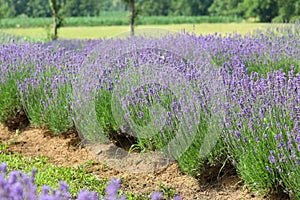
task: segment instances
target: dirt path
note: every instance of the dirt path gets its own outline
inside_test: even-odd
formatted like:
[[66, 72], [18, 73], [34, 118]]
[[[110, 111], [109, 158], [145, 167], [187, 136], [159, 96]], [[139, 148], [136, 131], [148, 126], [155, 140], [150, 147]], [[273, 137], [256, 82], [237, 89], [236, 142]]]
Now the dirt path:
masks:
[[212, 199], [221, 200], [250, 199], [254, 200], [265, 199], [282, 199], [282, 197], [260, 197], [256, 194], [242, 189], [242, 183], [236, 174], [228, 173], [219, 179], [209, 183], [203, 178], [203, 180], [197, 180], [182, 173], [179, 169], [176, 163], [172, 163], [165, 167], [153, 172], [130, 173], [125, 171], [109, 168], [103, 161], [99, 159], [99, 156], [94, 154], [81, 145], [79, 137], [75, 132], [71, 132], [58, 136], [54, 136], [46, 130], [36, 129], [28, 127], [23, 131], [17, 134], [0, 125], [0, 141], [7, 143], [13, 142], [8, 149], [14, 153], [19, 153], [27, 157], [43, 156], [47, 156], [52, 164], [59, 166], [78, 166], [88, 161], [92, 160], [96, 162], [89, 168], [90, 172], [100, 178], [124, 177], [126, 180], [121, 189], [133, 193], [148, 193], [159, 190], [159, 182], [167, 187], [171, 187], [185, 199], [189, 200]]

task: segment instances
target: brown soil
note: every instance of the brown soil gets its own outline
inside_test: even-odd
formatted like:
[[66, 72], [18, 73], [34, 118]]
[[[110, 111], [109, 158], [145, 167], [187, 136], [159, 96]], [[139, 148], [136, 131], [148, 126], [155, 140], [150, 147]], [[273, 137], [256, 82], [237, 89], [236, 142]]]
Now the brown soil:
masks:
[[15, 114], [15, 116], [11, 118], [6, 119], [4, 123], [5, 126], [11, 131], [13, 131], [17, 129], [23, 130], [24, 129], [29, 125], [29, 121], [26, 115], [24, 110], [22, 109], [18, 111], [16, 109]]
[[[186, 200], [209, 199], [223, 200], [248, 199], [256, 200], [263, 199], [269, 199], [276, 200], [289, 198], [282, 196], [263, 197], [244, 188], [242, 182], [237, 176], [233, 169], [229, 167], [223, 170], [223, 175], [217, 178], [218, 170], [212, 168], [208, 170], [205, 176], [202, 176], [197, 180], [181, 172], [176, 163], [172, 162], [163, 166], [154, 171], [130, 173], [128, 170], [124, 171], [114, 168], [108, 167], [112, 165], [104, 164], [108, 154], [102, 154], [110, 145], [105, 147], [93, 146], [87, 147], [82, 145], [78, 136], [75, 131], [71, 131], [59, 136], [52, 135], [49, 131], [28, 127], [18, 134], [14, 131], [10, 130], [2, 125], [0, 125], [0, 141], [6, 143], [11, 143], [8, 150], [14, 153], [19, 153], [27, 157], [43, 156], [47, 156], [52, 164], [59, 166], [78, 166], [93, 159], [94, 163], [88, 170], [97, 177], [102, 178], [123, 177], [125, 181], [122, 185], [122, 190], [138, 194], [144, 194], [159, 190], [159, 184], [161, 183], [166, 187], [171, 187]], [[150, 163], [145, 162], [139, 167], [144, 168], [149, 164], [151, 169], [153, 167]], [[128, 162], [133, 162], [131, 157], [129, 160], [123, 160], [125, 164]], [[137, 157], [139, 154], [131, 154]], [[106, 156], [101, 156], [101, 154]]]

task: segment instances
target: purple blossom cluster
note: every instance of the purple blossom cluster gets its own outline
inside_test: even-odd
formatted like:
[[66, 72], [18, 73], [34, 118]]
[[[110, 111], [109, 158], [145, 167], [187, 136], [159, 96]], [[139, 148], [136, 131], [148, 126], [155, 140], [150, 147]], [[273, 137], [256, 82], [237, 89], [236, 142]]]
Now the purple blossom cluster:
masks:
[[[14, 110], [24, 109], [32, 125], [40, 127], [48, 127], [55, 133], [59, 133], [64, 131], [73, 126], [69, 109], [69, 103], [66, 98], [67, 93], [72, 93], [71, 79], [75, 76], [77, 69], [83, 61], [85, 53], [74, 52], [68, 43], [64, 46], [55, 48], [50, 45], [45, 46], [45, 44], [37, 43], [31, 44], [26, 43], [22, 44], [1, 44], [0, 62], [1, 64], [0, 73], [1, 82], [0, 87], [0, 91], [5, 94], [0, 104], [0, 109], [4, 114], [10, 105], [12, 111], [8, 113], [5, 117], [11, 117], [8, 115], [15, 115]], [[11, 105], [17, 105], [16, 109]]]
[[[248, 53], [244, 53], [242, 57], [231, 59], [222, 64], [224, 72], [224, 80], [227, 87], [227, 94], [228, 100], [226, 104], [225, 127], [225, 132], [224, 139], [228, 149], [228, 153], [234, 162], [243, 179], [249, 184], [261, 189], [273, 189], [278, 185], [285, 191], [295, 198], [299, 198], [299, 192], [296, 186], [299, 182], [299, 139], [300, 129], [299, 118], [299, 100], [300, 94], [298, 88], [300, 87], [299, 64], [299, 41], [298, 36], [289, 35], [285, 36], [269, 35], [269, 39], [266, 35], [261, 34], [260, 37], [252, 39], [254, 42], [258, 40], [261, 47], [259, 48], [252, 45]], [[254, 59], [261, 59], [256, 67], [249, 74], [249, 63], [258, 62]], [[245, 51], [241, 50], [236, 53], [240, 55]], [[250, 55], [257, 51], [256, 56]], [[239, 45], [243, 50], [243, 44]], [[274, 69], [272, 65], [277, 65]], [[285, 64], [280, 66], [281, 62]], [[247, 58], [245, 61], [243, 57]]]
[[[53, 132], [62, 132], [75, 124], [83, 140], [89, 142], [98, 142], [106, 139], [102, 136], [121, 132], [135, 137], [146, 146], [148, 141], [160, 148], [176, 137], [176, 131], [181, 130], [186, 140], [174, 144], [178, 152], [193, 145], [188, 141], [194, 139], [191, 130], [197, 129], [197, 136], [202, 137], [207, 131], [207, 124], [217, 117], [218, 110], [225, 110], [221, 125], [217, 119], [211, 126], [217, 132], [222, 132], [222, 136], [227, 153], [246, 182], [260, 189], [270, 189], [279, 184], [293, 196], [300, 197], [298, 187], [300, 183], [299, 169], [300, 143], [299, 119], [300, 115], [299, 93], [300, 81], [299, 69], [300, 59], [300, 37], [295, 30], [287, 29], [285, 30], [273, 30], [245, 36], [236, 34], [224, 36], [218, 34], [197, 36], [188, 34], [163, 36], [162, 38], [148, 38], [144, 37], [90, 41], [58, 41], [46, 44], [2, 44], [0, 48], [0, 92], [3, 97], [0, 101], [0, 115], [14, 104], [24, 108], [32, 124], [49, 127]], [[193, 152], [198, 152], [201, 141], [195, 140], [197, 144], [190, 148]], [[190, 161], [199, 162], [198, 155], [194, 153]], [[151, 78], [157, 72], [156, 79]], [[159, 106], [152, 109], [153, 105]]]
[[31, 59], [31, 55], [33, 55], [41, 49], [36, 45], [28, 44], [24, 43], [20, 44], [16, 44], [12, 43], [13, 44], [2, 44], [0, 50], [0, 66], [1, 64], [0, 71], [0, 93], [2, 94], [0, 102], [0, 121], [2, 122], [9, 118], [14, 116], [17, 113], [15, 112], [20, 110], [22, 106], [19, 100], [20, 98], [18, 94], [18, 90], [16, 82], [23, 79], [35, 70], [29, 63]]
[[291, 30], [293, 27], [289, 28], [291, 29], [283, 30], [276, 29], [274, 30], [270, 29], [267, 33], [259, 32], [254, 35], [248, 35], [244, 36], [236, 34], [225, 37], [218, 35], [203, 36], [203, 39], [212, 41], [215, 44], [208, 47], [213, 56], [216, 63], [233, 69], [238, 67], [249, 73], [253, 71], [262, 74], [266, 74], [267, 72], [282, 69], [287, 74], [293, 64], [296, 68], [297, 73], [299, 71], [299, 59], [300, 53], [299, 49], [300, 41], [299, 35]]
[[[228, 83], [229, 94], [230, 101], [226, 104], [227, 109], [226, 120], [225, 124], [226, 128], [226, 134], [225, 139], [228, 144], [229, 151], [235, 151], [230, 153], [238, 163], [246, 154], [254, 154], [256, 160], [264, 163], [264, 169], [270, 172], [274, 170], [280, 173], [282, 172], [281, 166], [293, 166], [294, 170], [299, 170], [299, 145], [298, 141], [299, 129], [299, 92], [297, 89], [300, 85], [299, 73], [295, 75], [292, 69], [288, 76], [282, 71], [277, 71], [267, 74], [267, 78], [256, 73], [251, 73], [251, 76], [246, 76], [242, 73], [234, 72], [229, 79], [225, 79]], [[278, 157], [279, 162], [275, 162], [274, 151]], [[253, 174], [258, 173], [257, 169], [253, 169]], [[261, 180], [257, 175], [257, 181]], [[253, 166], [253, 162], [248, 164]], [[267, 152], [271, 152], [269, 156]], [[289, 173], [288, 169], [285, 173]]]
[[[67, 184], [61, 181], [58, 189], [53, 189], [46, 185], [43, 185], [39, 194], [38, 191], [38, 187], [35, 183], [35, 176], [37, 172], [36, 170], [32, 170], [31, 176], [28, 175], [20, 171], [13, 171], [8, 174], [6, 164], [2, 163], [0, 166], [0, 198], [3, 200], [25, 200], [23, 199], [32, 200], [70, 200], [74, 199], [79, 200], [100, 200], [98, 199], [107, 200], [126, 200], [125, 194], [119, 197], [118, 192], [121, 185], [121, 179], [111, 179], [105, 190], [105, 196], [103, 197], [96, 192], [86, 191], [88, 190], [83, 190], [79, 192], [76, 198], [72, 198], [71, 194], [69, 193], [69, 189]], [[151, 199], [156, 200], [162, 199], [164, 195], [160, 192], [152, 193]], [[175, 194], [174, 200], [180, 200], [180, 196]]]
[[[143, 38], [130, 39], [132, 46], [128, 44], [126, 40], [117, 41], [115, 45], [105, 45], [114, 49], [94, 49], [94, 53], [99, 56], [94, 56], [93, 62], [83, 74], [87, 74], [95, 80], [99, 80], [95, 86], [108, 91], [112, 91], [119, 81], [115, 75], [132, 65], [136, 67], [150, 63], [156, 67], [160, 64], [168, 66], [183, 75], [186, 79], [195, 84], [201, 101], [191, 98], [194, 101], [203, 103], [201, 109], [209, 109], [210, 90], [203, 86], [210, 86], [198, 82], [205, 66], [213, 64], [210, 59], [215, 61], [222, 74], [222, 79], [226, 89], [225, 116], [223, 137], [229, 154], [239, 171], [254, 169], [249, 173], [241, 177], [251, 184], [257, 184], [259, 189], [271, 189], [280, 182], [285, 191], [293, 191], [293, 196], [298, 196], [296, 186], [299, 182], [298, 174], [299, 166], [299, 92], [299, 39], [297, 35], [289, 34], [282, 36], [275, 33], [269, 35], [261, 34], [255, 36], [246, 36], [236, 35], [225, 37], [218, 35], [197, 36], [189, 35], [162, 38], [163, 42], [157, 39], [143, 41]], [[130, 93], [121, 103], [125, 109], [128, 105], [141, 106], [140, 111], [148, 107], [150, 93], [135, 88], [134, 92]], [[149, 120], [144, 112], [136, 112], [135, 120], [140, 119]], [[167, 119], [172, 128], [172, 120], [179, 115], [171, 109], [171, 118]], [[203, 59], [203, 51], [211, 53], [209, 59]], [[161, 88], [151, 85], [150, 91], [161, 91]], [[183, 105], [179, 104], [176, 110], [184, 112]], [[168, 49], [172, 54], [166, 55], [161, 49]], [[132, 116], [134, 112], [124, 113], [124, 117]], [[97, 73], [98, 63], [104, 67]], [[116, 41], [104, 41], [104, 43], [113, 43]], [[81, 82], [90, 86], [91, 82]], [[82, 86], [80, 92], [88, 87]], [[86, 92], [82, 94], [91, 94], [91, 92]], [[155, 126], [160, 126], [158, 121]], [[90, 118], [89, 123], [94, 119]], [[179, 55], [174, 58], [174, 54]], [[112, 65], [110, 60], [114, 60]], [[206, 80], [212, 78], [208, 76]]]

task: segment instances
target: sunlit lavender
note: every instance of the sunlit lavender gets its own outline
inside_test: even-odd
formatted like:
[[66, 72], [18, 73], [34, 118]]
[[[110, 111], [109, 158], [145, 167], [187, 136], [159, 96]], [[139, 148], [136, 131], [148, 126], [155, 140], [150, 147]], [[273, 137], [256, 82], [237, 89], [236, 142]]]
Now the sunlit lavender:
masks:
[[160, 150], [176, 158], [183, 171], [193, 175], [198, 174], [204, 160], [213, 155], [218, 155], [220, 160], [230, 159], [245, 183], [260, 191], [282, 190], [295, 198], [300, 198], [299, 186], [300, 182], [300, 133], [299, 120], [300, 114], [299, 91], [300, 83], [299, 66], [300, 54], [299, 50], [300, 38], [296, 28], [291, 25], [286, 29], [275, 28], [249, 35], [230, 34], [225, 36], [217, 34], [195, 36], [189, 34], [167, 35], [160, 38], [143, 37], [87, 41], [58, 41], [49, 44], [23, 42], [19, 44], [10, 41], [0, 45], [0, 121], [13, 117], [21, 108], [25, 111], [32, 125], [49, 128], [52, 132], [58, 134], [75, 127], [84, 143], [96, 143], [108, 142], [117, 135], [122, 134], [134, 139], [141, 150]]

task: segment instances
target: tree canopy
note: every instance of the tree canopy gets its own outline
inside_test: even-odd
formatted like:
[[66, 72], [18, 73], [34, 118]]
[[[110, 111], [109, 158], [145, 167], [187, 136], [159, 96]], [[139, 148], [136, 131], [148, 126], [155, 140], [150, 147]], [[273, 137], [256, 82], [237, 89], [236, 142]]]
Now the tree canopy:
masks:
[[[155, 15], [164, 16], [176, 16], [180, 15], [189, 16], [199, 16], [203, 15], [220, 16], [226, 16], [241, 17], [247, 19], [252, 18], [262, 22], [270, 22], [274, 20], [288, 21], [297, 18], [300, 14], [300, 0], [218, 0], [146, 0], [135, 0], [135, 6], [141, 10], [140, 16], [151, 16]], [[105, 11], [126, 11], [131, 10], [127, 0], [59, 0], [62, 6], [61, 11], [62, 16], [66, 17], [89, 16], [98, 16]], [[48, 0], [0, 0], [0, 18], [5, 18], [21, 16], [36, 17], [51, 17], [51, 8], [49, 7]]]

